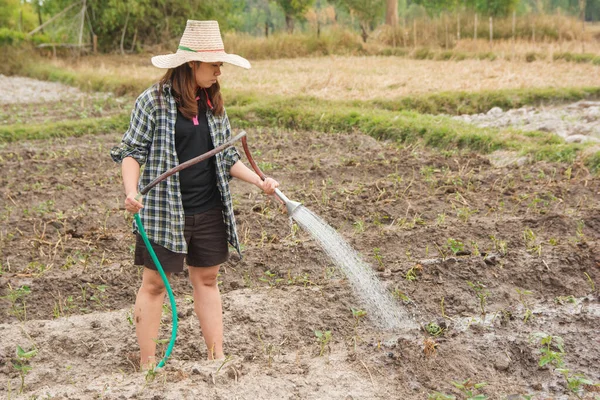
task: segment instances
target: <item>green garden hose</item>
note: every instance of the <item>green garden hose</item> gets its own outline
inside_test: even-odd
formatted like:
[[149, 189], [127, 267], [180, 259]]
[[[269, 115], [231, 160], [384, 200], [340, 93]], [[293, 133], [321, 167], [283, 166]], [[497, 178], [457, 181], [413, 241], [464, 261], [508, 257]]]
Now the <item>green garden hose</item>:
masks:
[[171, 307], [172, 317], [172, 323], [171, 338], [163, 359], [155, 367], [154, 371], [156, 371], [164, 366], [170, 355], [174, 346], [176, 340], [178, 325], [178, 319], [175, 299], [167, 277], [153, 249], [147, 236], [138, 212], [134, 216], [139, 232], [158, 271], [159, 272], [164, 283], [167, 291]]

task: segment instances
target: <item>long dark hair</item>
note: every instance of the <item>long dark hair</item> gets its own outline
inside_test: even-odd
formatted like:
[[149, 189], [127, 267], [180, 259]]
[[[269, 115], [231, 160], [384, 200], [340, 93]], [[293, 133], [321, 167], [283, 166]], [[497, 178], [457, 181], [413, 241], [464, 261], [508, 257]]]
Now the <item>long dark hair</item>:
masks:
[[[208, 95], [213, 115], [222, 116], [224, 112], [224, 107], [219, 82], [214, 83], [211, 87], [206, 89], [198, 88], [195, 78], [195, 71], [187, 62], [175, 68], [169, 69], [159, 81], [159, 92], [162, 92], [162, 87], [167, 83], [171, 83], [173, 93], [178, 109], [185, 118], [192, 119], [198, 114], [198, 103], [195, 97], [200, 96], [200, 111], [205, 112], [209, 106], [206, 95]], [[196, 61], [195, 66], [199, 65], [200, 61]]]

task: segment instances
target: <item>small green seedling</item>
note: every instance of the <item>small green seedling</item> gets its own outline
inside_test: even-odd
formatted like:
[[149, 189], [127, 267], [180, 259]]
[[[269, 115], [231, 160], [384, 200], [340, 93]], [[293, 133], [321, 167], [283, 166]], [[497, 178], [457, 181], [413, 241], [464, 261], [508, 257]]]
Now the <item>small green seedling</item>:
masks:
[[496, 238], [494, 235], [491, 235], [490, 238], [493, 242], [494, 250], [499, 252], [503, 255], [507, 255], [507, 241]]
[[487, 396], [480, 394], [476, 394], [474, 393], [480, 389], [488, 384], [485, 382], [472, 384], [470, 378], [462, 382], [458, 382], [452, 381], [451, 383], [464, 394], [467, 400], [486, 400]]
[[145, 379], [147, 383], [153, 382], [158, 374], [158, 372], [155, 367], [154, 365], [150, 365], [148, 369], [145, 373]]
[[258, 279], [261, 281], [268, 283], [269, 287], [273, 288], [274, 287], [278, 286], [281, 281], [283, 281], [283, 278], [278, 278], [276, 274], [268, 270], [264, 272], [265, 276]]
[[564, 305], [567, 303], [575, 304], [577, 302], [575, 297], [572, 295], [568, 295], [570, 296], [559, 296], [555, 297], [554, 302], [557, 304]]
[[406, 304], [408, 304], [412, 303], [412, 301], [408, 296], [408, 295], [399, 289], [397, 288], [395, 288], [392, 292], [392, 296], [397, 299], [401, 301]]
[[418, 275], [423, 269], [422, 265], [420, 264], [416, 264], [407, 271], [405, 275], [405, 279], [412, 282], [417, 280], [418, 276]]
[[441, 335], [444, 331], [444, 329], [439, 326], [436, 322], [430, 322], [425, 326], [425, 330], [426, 330], [428, 334], [435, 337]]
[[164, 338], [162, 339], [153, 339], [153, 341], [157, 344], [158, 348], [158, 353], [159, 355], [158, 359], [162, 360], [163, 359], [166, 352], [166, 345], [169, 343], [170, 339]]
[[359, 234], [364, 232], [365, 230], [365, 225], [363, 221], [362, 220], [358, 220], [353, 223], [354, 230], [356, 234]]
[[10, 306], [9, 313], [17, 318], [21, 321], [26, 321], [27, 308], [25, 300], [25, 297], [29, 295], [31, 291], [30, 287], [26, 285], [23, 285], [18, 288], [13, 289], [9, 282], [8, 287], [9, 289], [7, 295], [0, 297], [0, 300], [7, 300], [11, 304]]
[[319, 356], [323, 356], [325, 349], [328, 345], [331, 340], [332, 336], [332, 335], [331, 331], [324, 331], [316, 330], [314, 333], [318, 340], [320, 348], [320, 351]]
[[103, 284], [99, 285], [94, 285], [90, 283], [88, 283], [89, 286], [92, 290], [92, 294], [89, 299], [95, 302], [96, 302], [99, 307], [105, 308], [103, 301], [105, 300], [107, 296], [106, 294], [106, 290], [108, 286]]
[[523, 233], [523, 237], [525, 242], [526, 248], [528, 252], [538, 254], [538, 257], [541, 257], [542, 248], [542, 244], [537, 241], [537, 236], [532, 230], [528, 228]]
[[540, 358], [539, 365], [541, 368], [547, 364], [550, 364], [558, 368], [562, 367], [564, 364], [563, 357], [565, 353], [564, 348], [564, 342], [562, 338], [563, 337], [550, 335], [542, 332], [539, 332], [532, 335], [540, 339], [540, 343], [543, 347], [539, 350], [543, 357]]
[[587, 272], [584, 272], [585, 277], [591, 288], [591, 291], [594, 292], [595, 292], [595, 284], [591, 277], [590, 276]]
[[358, 334], [358, 326], [360, 322], [360, 320], [366, 316], [367, 312], [361, 309], [359, 309], [351, 308], [352, 313], [354, 320], [354, 336], [353, 338], [355, 352], [357, 343], [360, 339], [360, 337]]
[[479, 300], [479, 303], [482, 315], [486, 315], [486, 309], [485, 309], [487, 302], [487, 297], [488, 299], [490, 293], [486, 290], [486, 286], [479, 282], [475, 283], [471, 282], [472, 281], [467, 281], [467, 283], [475, 292], [476, 296]]
[[218, 374], [221, 369], [229, 362], [232, 360], [232, 356], [231, 355], [227, 355], [218, 368], [215, 373], [216, 374]]
[[30, 365], [30, 361], [33, 357], [37, 355], [38, 351], [37, 349], [33, 349], [29, 351], [24, 351], [21, 347], [17, 345], [16, 352], [16, 358], [12, 360], [13, 368], [19, 373], [21, 380], [21, 384], [19, 394], [22, 394], [25, 387], [25, 377], [32, 368]]
[[375, 259], [377, 260], [378, 264], [378, 269], [382, 272], [385, 268], [383, 261], [383, 255], [382, 257], [380, 248], [374, 248], [373, 250]]
[[450, 239], [447, 239], [447, 247], [452, 251], [454, 255], [457, 255], [457, 253], [464, 251], [464, 243], [458, 240], [452, 238], [448, 238]]
[[526, 296], [529, 296], [533, 294], [533, 292], [528, 290], [522, 290], [517, 288], [516, 290], [519, 295], [519, 302], [521, 303], [525, 310], [525, 314], [523, 319], [524, 323], [528, 323], [526, 322], [532, 317], [533, 313], [529, 306], [529, 304], [527, 300], [526, 301]]
[[355, 328], [358, 326], [360, 319], [367, 315], [367, 312], [361, 309], [359, 309], [351, 308], [352, 314], [355, 321]]
[[479, 251], [479, 246], [477, 242], [473, 240], [471, 240], [471, 246], [473, 249], [473, 250], [472, 254], [475, 256], [480, 256], [481, 254], [480, 249]]
[[444, 225], [446, 218], [446, 214], [444, 213], [440, 213], [442, 214], [437, 214], [436, 221], [436, 225], [440, 226], [443, 225]]
[[556, 371], [560, 372], [563, 375], [567, 382], [567, 386], [569, 390], [573, 393], [580, 399], [583, 391], [583, 386], [586, 385], [590, 385], [590, 386], [594, 385], [594, 382], [588, 379], [584, 374], [578, 373], [570, 375], [570, 370], [568, 369], [557, 368]]

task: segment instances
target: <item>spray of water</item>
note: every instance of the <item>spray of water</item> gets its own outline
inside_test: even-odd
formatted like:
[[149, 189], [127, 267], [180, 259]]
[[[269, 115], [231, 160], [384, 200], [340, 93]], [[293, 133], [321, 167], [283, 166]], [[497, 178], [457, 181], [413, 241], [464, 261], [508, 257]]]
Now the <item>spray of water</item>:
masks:
[[400, 308], [378, 279], [370, 265], [361, 259], [360, 255], [328, 224], [308, 209], [300, 205], [294, 209], [291, 217], [318, 242], [327, 254], [333, 261], [346, 275], [360, 301], [364, 304], [365, 310], [375, 324], [384, 329], [396, 330], [400, 329], [404, 330], [413, 328], [417, 325], [404, 310]]

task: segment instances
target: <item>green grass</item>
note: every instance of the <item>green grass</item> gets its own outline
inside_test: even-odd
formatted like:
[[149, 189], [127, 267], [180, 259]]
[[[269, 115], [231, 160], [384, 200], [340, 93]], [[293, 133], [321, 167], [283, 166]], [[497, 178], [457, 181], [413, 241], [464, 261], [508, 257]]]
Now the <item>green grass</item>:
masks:
[[562, 52], [560, 53], [554, 53], [552, 58], [556, 61], [557, 60], [561, 60], [569, 62], [582, 63], [591, 63], [595, 65], [600, 65], [600, 57], [594, 54], [588, 53], [578, 53]]
[[[234, 128], [276, 127], [285, 129], [330, 132], [359, 132], [381, 140], [391, 140], [401, 144], [420, 143], [430, 147], [446, 150], [467, 150], [485, 154], [498, 150], [507, 150], [530, 156], [536, 160], [571, 163], [581, 156], [590, 170], [596, 173], [600, 172], [600, 152], [589, 152], [591, 145], [566, 143], [555, 134], [544, 132], [524, 132], [514, 129], [481, 128], [441, 115], [422, 114], [412, 111], [394, 111], [379, 109], [367, 109], [345, 105], [317, 102], [305, 99], [300, 101], [282, 99], [255, 101], [249, 98], [240, 98], [245, 100], [235, 103], [228, 107], [228, 113]], [[34, 125], [17, 124], [0, 127], [0, 142], [74, 136], [112, 132], [125, 132], [130, 118], [126, 112], [112, 117], [76, 120]]]
[[[485, 113], [495, 106], [505, 109], [518, 108], [529, 105], [541, 105], [558, 104], [578, 101], [584, 99], [600, 99], [600, 87], [584, 87], [580, 88], [547, 88], [513, 89], [473, 92], [443, 92], [431, 94], [409, 96], [392, 99], [376, 99], [367, 101], [355, 100], [324, 100], [313, 97], [306, 96], [286, 97], [270, 96], [266, 100], [277, 106], [281, 104], [288, 106], [304, 107], [314, 105], [322, 105], [328, 109], [347, 108], [354, 108], [362, 110], [413, 111], [425, 114], [444, 114], [455, 115]], [[232, 92], [225, 90], [224, 94], [228, 107], [256, 103], [262, 101], [256, 93]]]
[[[479, 113], [486, 112], [495, 106], [505, 109], [518, 108], [528, 105], [534, 105], [558, 103], [573, 102], [584, 99], [600, 99], [600, 87], [583, 87], [581, 88], [545, 88], [513, 89], [473, 92], [443, 92], [424, 95], [410, 96], [388, 100], [379, 99], [370, 102], [372, 106], [388, 110], [413, 110], [421, 113], [436, 114], [450, 114], [454, 115]], [[358, 102], [354, 104], [359, 107]]]
[[[328, 132], [350, 132], [357, 131], [374, 137], [380, 140], [391, 140], [401, 143], [421, 143], [427, 146], [445, 150], [460, 149], [482, 153], [488, 153], [498, 150], [508, 150], [531, 156], [536, 160], [572, 163], [590, 145], [566, 143], [555, 134], [544, 132], [524, 132], [514, 129], [504, 129], [482, 128], [454, 120], [448, 116], [422, 114], [412, 111], [403, 111], [395, 112], [379, 109], [364, 109], [339, 105], [331, 106], [321, 103], [307, 101], [299, 102], [280, 100], [257, 102], [244, 106], [229, 107], [228, 113], [234, 124], [241, 128], [268, 126], [298, 130], [312, 130]], [[584, 160], [589, 169], [596, 171], [600, 168], [600, 151], [587, 156]]]
[[116, 116], [101, 118], [93, 118], [41, 124], [17, 124], [0, 126], [0, 143], [13, 142], [23, 140], [45, 139], [63, 137], [77, 137], [90, 134], [101, 134], [118, 131], [123, 132], [127, 129], [129, 121], [129, 115], [121, 114]]
[[[285, 97], [269, 96], [268, 100], [278, 103], [294, 104], [300, 106], [314, 104], [323, 104], [328, 108], [349, 107], [361, 109], [380, 109], [392, 111], [404, 111], [409, 110], [426, 114], [444, 114], [455, 115], [484, 113], [495, 107], [506, 109], [518, 108], [529, 105], [541, 105], [558, 104], [578, 101], [584, 99], [600, 99], [600, 87], [584, 87], [580, 88], [547, 88], [513, 89], [473, 92], [442, 92], [431, 94], [415, 95], [390, 99], [377, 99], [365, 101], [357, 100], [324, 100], [307, 96]], [[227, 104], [242, 105], [260, 101], [256, 93], [230, 92], [225, 89], [224, 94]]]

